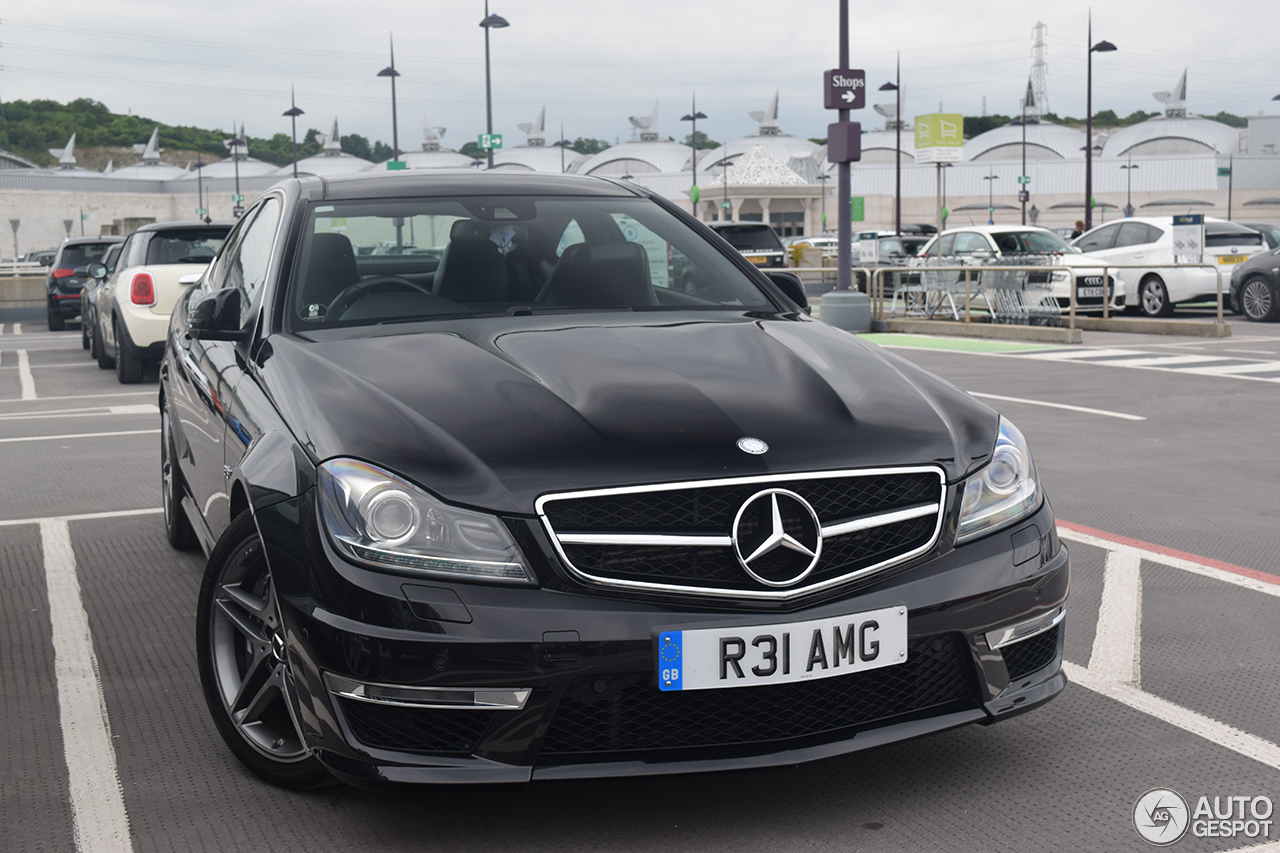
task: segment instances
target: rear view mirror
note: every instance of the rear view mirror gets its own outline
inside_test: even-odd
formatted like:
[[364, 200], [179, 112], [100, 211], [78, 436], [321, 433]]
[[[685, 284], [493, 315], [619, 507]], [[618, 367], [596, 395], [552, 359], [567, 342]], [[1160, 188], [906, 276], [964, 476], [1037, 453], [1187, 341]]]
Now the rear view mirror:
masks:
[[240, 328], [241, 292], [234, 288], [226, 288], [194, 299], [190, 305], [188, 317], [188, 332], [194, 339], [217, 341], [243, 341], [248, 339], [248, 331]]
[[807, 314], [812, 313], [802, 281], [796, 274], [788, 272], [768, 272], [767, 274], [770, 279], [788, 298], [802, 309]]

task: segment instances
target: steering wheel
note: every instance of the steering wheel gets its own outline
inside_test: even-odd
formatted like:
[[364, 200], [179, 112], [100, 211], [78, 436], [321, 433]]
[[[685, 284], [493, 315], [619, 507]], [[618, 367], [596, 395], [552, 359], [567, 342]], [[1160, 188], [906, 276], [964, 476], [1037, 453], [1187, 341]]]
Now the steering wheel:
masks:
[[366, 296], [378, 293], [400, 291], [414, 291], [431, 295], [429, 288], [397, 275], [378, 275], [359, 281], [343, 289], [330, 303], [325, 314], [326, 318], [340, 319], [342, 314], [358, 301]]

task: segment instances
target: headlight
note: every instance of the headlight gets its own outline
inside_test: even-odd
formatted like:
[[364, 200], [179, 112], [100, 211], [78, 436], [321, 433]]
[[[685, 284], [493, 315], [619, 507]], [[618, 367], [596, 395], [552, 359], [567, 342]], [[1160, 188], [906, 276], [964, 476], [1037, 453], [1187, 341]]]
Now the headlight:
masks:
[[1013, 523], [1033, 513], [1039, 506], [1041, 495], [1034, 463], [1024, 437], [1016, 427], [1001, 416], [995, 448], [989, 464], [966, 481], [956, 538], [956, 544], [972, 539]]
[[370, 464], [350, 459], [335, 459], [319, 465], [319, 486], [322, 517], [333, 542], [341, 553], [356, 562], [378, 568], [445, 578], [531, 584], [536, 580], [503, 522], [493, 516], [446, 505], [403, 479]]
[[1072, 276], [1071, 272], [1062, 270], [1051, 271], [1051, 282], [1056, 283], [1068, 283], [1072, 280]]

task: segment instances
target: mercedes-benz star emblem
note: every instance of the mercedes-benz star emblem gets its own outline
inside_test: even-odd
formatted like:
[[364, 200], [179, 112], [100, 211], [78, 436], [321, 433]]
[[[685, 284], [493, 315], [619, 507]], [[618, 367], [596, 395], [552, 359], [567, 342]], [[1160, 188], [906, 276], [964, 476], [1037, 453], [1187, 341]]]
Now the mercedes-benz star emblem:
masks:
[[821, 555], [822, 535], [820, 522], [812, 506], [799, 495], [784, 489], [768, 489], [759, 492], [744, 502], [735, 516], [732, 529], [732, 541], [738, 561], [750, 576], [766, 586], [783, 587], [794, 585], [807, 577], [817, 564]]
[[756, 455], [764, 454], [769, 448], [768, 444], [764, 441], [754, 437], [746, 436], [737, 440], [736, 444], [739, 449], [749, 454]]

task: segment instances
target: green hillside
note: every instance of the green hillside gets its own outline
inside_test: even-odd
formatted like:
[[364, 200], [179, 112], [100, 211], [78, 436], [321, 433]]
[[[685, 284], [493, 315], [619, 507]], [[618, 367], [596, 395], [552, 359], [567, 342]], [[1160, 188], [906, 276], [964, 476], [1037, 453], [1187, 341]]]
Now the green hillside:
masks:
[[[3, 104], [3, 113], [0, 117], [0, 147], [42, 165], [57, 165], [47, 149], [63, 147], [72, 133], [77, 134], [77, 147], [124, 147], [147, 142], [153, 130], [158, 127], [161, 149], [197, 151], [217, 157], [226, 156], [227, 150], [222, 141], [232, 136], [228, 130], [168, 125], [145, 117], [112, 113], [105, 104], [89, 99], [78, 99], [65, 104], [50, 100], [10, 101]], [[287, 133], [278, 133], [269, 138], [248, 136], [249, 155], [282, 166], [291, 161], [291, 139]], [[365, 137], [355, 134], [341, 137], [343, 151], [372, 160], [388, 159], [391, 153], [390, 146], [378, 141], [371, 144]], [[299, 141], [299, 158], [320, 153], [319, 131], [312, 128]]]

